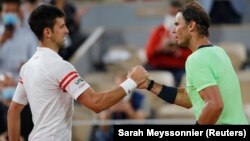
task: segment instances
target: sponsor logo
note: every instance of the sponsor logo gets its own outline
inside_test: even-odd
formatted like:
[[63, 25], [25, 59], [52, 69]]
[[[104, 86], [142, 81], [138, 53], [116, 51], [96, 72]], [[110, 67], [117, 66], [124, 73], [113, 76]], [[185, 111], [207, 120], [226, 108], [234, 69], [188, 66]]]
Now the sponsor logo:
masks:
[[82, 79], [84, 78], [81, 78], [77, 79], [74, 83], [77, 85], [81, 82], [85, 81]]

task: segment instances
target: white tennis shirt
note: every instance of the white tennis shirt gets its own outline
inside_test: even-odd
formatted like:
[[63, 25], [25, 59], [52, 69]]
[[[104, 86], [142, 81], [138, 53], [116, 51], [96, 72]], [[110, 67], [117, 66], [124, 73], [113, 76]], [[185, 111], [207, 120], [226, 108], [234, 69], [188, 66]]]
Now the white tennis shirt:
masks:
[[15, 93], [13, 99], [16, 102], [25, 105], [29, 102], [31, 108], [34, 127], [29, 137], [29, 141], [71, 141], [72, 117], [74, 108], [73, 105], [73, 98], [76, 99], [89, 87], [89, 84], [79, 76], [74, 67], [68, 62], [63, 60], [57, 53], [50, 49], [42, 47], [38, 47], [36, 53], [30, 58], [28, 62], [23, 65], [20, 72], [20, 79]]

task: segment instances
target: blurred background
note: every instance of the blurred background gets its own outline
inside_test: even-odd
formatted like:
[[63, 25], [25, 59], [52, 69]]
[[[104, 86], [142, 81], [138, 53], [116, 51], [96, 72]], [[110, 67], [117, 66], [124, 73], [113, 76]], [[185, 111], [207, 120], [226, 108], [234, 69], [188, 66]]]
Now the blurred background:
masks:
[[[29, 10], [42, 3], [46, 3], [53, 4], [62, 8], [66, 14], [67, 25], [70, 31], [69, 37], [66, 44], [66, 48], [58, 52], [62, 57], [72, 63], [87, 82], [93, 87], [95, 91], [101, 91], [110, 89], [116, 87], [115, 78], [121, 72], [126, 72], [136, 65], [142, 65], [146, 67], [150, 61], [148, 57], [147, 48], [155, 30], [160, 25], [168, 25], [168, 30], [171, 31], [171, 23], [167, 24], [168, 21], [174, 13], [171, 8], [184, 4], [193, 0], [92, 0], [23, 0], [20, 7], [23, 13], [23, 24], [25, 27], [25, 19], [29, 14]], [[209, 38], [212, 44], [220, 46], [225, 49], [229, 56], [238, 75], [241, 87], [244, 109], [250, 121], [250, 37], [249, 39], [250, 30], [250, 0], [197, 0], [205, 9], [209, 13], [211, 20], [210, 34]], [[149, 92], [145, 90], [137, 90], [144, 95], [144, 100], [140, 107], [144, 114], [144, 118], [125, 118], [123, 119], [103, 118], [102, 113], [98, 114], [92, 112], [83, 106], [75, 102], [75, 110], [73, 124], [73, 141], [96, 141], [100, 138], [104, 138], [104, 134], [96, 131], [96, 127], [103, 126], [108, 126], [118, 124], [194, 124], [195, 120], [191, 109], [186, 109], [174, 105], [170, 105]], [[176, 79], [176, 75], [172, 72], [173, 68], [169, 69], [156, 68], [154, 69], [149, 69], [150, 77], [161, 83], [171, 86], [178, 86], [185, 87], [185, 72], [181, 75], [180, 80]], [[7, 85], [10, 76], [15, 82], [15, 75], [8, 71], [0, 68], [1, 91], [0, 100], [3, 105], [7, 105], [6, 100], [11, 93], [10, 86], [15, 86], [14, 82]], [[4, 22], [1, 18], [0, 23], [0, 34], [4, 33]], [[13, 55], [9, 52], [8, 56]], [[0, 47], [0, 53], [3, 52]], [[2, 111], [1, 115], [4, 115]]]

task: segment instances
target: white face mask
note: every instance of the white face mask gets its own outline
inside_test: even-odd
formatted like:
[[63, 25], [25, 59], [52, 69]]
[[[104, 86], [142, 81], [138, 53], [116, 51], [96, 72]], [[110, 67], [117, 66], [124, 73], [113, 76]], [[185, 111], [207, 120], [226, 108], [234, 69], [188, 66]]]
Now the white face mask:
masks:
[[163, 25], [165, 26], [163, 27], [169, 31], [170, 38], [174, 38], [174, 36], [173, 29], [175, 25], [174, 26], [175, 20], [175, 16], [170, 15], [166, 15], [164, 21]]
[[175, 16], [170, 15], [166, 15], [164, 19], [164, 23], [163, 23], [165, 28], [169, 30], [172, 30], [174, 28]]
[[6, 13], [2, 14], [3, 23], [6, 25], [7, 25], [11, 24], [16, 26], [20, 25], [20, 20], [17, 15], [18, 14], [12, 13]]

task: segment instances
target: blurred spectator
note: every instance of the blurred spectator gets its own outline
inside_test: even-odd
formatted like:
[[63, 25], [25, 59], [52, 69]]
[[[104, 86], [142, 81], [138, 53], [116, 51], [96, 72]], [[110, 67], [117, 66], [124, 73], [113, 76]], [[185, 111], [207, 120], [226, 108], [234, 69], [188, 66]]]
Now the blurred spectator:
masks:
[[35, 50], [38, 45], [38, 41], [37, 39], [31, 31], [26, 29], [27, 28], [23, 28], [23, 13], [21, 12], [20, 5], [21, 4], [20, 0], [4, 0], [2, 4], [2, 18], [4, 26], [4, 30], [2, 34], [1, 36], [0, 34], [0, 72], [5, 74], [6, 73], [11, 73], [16, 81], [18, 78], [19, 70], [23, 63], [25, 63], [32, 55], [35, 51]]
[[246, 9], [247, 3], [247, 1], [245, 0], [198, 0], [199, 3], [203, 6], [204, 6], [211, 19], [211, 23], [214, 24], [238, 24], [242, 23], [243, 16]]
[[[146, 97], [141, 93], [135, 90], [132, 94], [127, 96], [121, 101], [109, 109], [99, 114], [99, 119], [102, 120], [113, 120], [132, 119], [136, 119], [141, 120], [146, 119], [149, 115], [150, 113], [149, 108], [146, 101]], [[113, 126], [111, 125], [100, 125], [98, 126], [94, 126], [90, 136], [89, 141], [113, 141]], [[118, 85], [123, 82], [127, 78], [125, 73], [118, 73], [120, 74], [116, 75], [115, 80], [116, 85]]]
[[21, 7], [23, 14], [24, 21], [23, 22], [24, 25], [23, 26], [28, 28], [29, 30], [30, 28], [28, 23], [28, 19], [30, 15], [30, 14], [33, 10], [35, 8], [39, 5], [43, 3], [41, 0], [23, 0], [23, 2], [21, 6]]
[[[12, 98], [13, 93], [13, 89], [15, 85], [15, 82], [10, 75], [6, 74], [0, 74], [0, 107], [0, 141], [4, 140], [4, 141], [7, 140], [7, 113], [9, 105], [8, 100]], [[2, 137], [2, 140], [1, 139]]]
[[[176, 0], [172, 0], [172, 2], [171, 0], [168, 7], [167, 7], [163, 23], [164, 27], [170, 31], [174, 28], [175, 17], [179, 9], [180, 7], [181, 9], [182, 3], [180, 1]], [[171, 31], [170, 33], [173, 38], [173, 34]]]
[[[0, 35], [2, 35], [3, 32], [4, 30], [4, 24], [3, 24], [2, 18], [0, 18]], [[2, 1], [0, 1], [0, 15], [2, 15], [1, 13], [2, 13]], [[2, 17], [0, 16], [0, 17]]]
[[[15, 91], [16, 85], [16, 83], [14, 79], [8, 74], [1, 74], [0, 77], [0, 93], [1, 97], [0, 102], [0, 137], [2, 134], [3, 138], [7, 138], [7, 112], [13, 97]], [[21, 117], [21, 125], [25, 125], [26, 126], [21, 126], [21, 131], [22, 141], [28, 141], [28, 137], [33, 127], [32, 117], [31, 112], [29, 105], [30, 104], [27, 104], [22, 112]], [[1, 138], [0, 140], [1, 141]]]
[[[31, 31], [24, 27], [24, 17], [20, 7], [21, 5], [20, 0], [3, 0], [2, 3], [1, 20], [2, 18], [3, 30], [0, 36], [0, 94], [3, 97], [0, 101], [0, 114], [1, 122], [0, 127], [1, 132], [7, 132], [6, 129], [7, 124], [6, 121], [7, 110], [10, 102], [14, 93], [19, 74], [19, 69], [21, 68], [22, 64], [26, 62], [31, 56], [35, 51], [35, 50], [38, 45], [38, 40]], [[30, 110], [27, 105], [24, 112], [22, 112], [21, 120], [21, 124], [25, 124], [25, 128], [22, 128], [21, 135], [23, 136], [23, 140], [27, 140], [27, 137], [33, 127], [32, 124], [31, 115], [29, 114]]]
[[175, 86], [179, 86], [181, 80], [183, 75], [185, 72], [185, 63], [187, 58], [191, 53], [191, 51], [187, 48], [178, 47], [174, 39], [174, 35], [172, 33], [172, 29], [174, 25], [175, 17], [177, 13], [179, 8], [181, 7], [181, 3], [178, 1], [171, 1], [170, 3], [170, 7], [168, 7], [168, 11], [164, 20], [163, 24], [161, 24], [157, 26], [156, 27], [151, 34], [146, 47], [146, 54], [148, 62], [147, 61], [146, 68], [149, 70], [165, 70], [169, 71], [173, 74], [175, 81]]
[[65, 60], [69, 60], [70, 58], [73, 54], [84, 41], [86, 40], [87, 36], [88, 35], [86, 35], [80, 31], [80, 20], [83, 15], [86, 14], [89, 9], [88, 7], [86, 8], [79, 8], [79, 9], [73, 5], [73, 4], [66, 0], [52, 0], [49, 2], [53, 5], [54, 5], [65, 12], [66, 20], [66, 25], [69, 30], [69, 37], [66, 44], [66, 47], [59, 50], [59, 55], [63, 57]]

